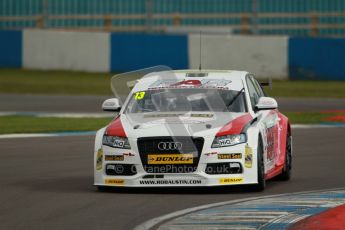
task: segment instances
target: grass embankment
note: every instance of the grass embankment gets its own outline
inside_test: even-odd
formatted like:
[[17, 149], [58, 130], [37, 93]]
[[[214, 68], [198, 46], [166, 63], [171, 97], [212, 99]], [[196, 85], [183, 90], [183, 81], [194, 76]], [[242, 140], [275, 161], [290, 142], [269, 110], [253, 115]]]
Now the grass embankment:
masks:
[[[110, 82], [111, 76], [115, 74], [107, 73], [86, 73], [78, 72], [56, 71], [42, 71], [30, 70], [8, 69], [0, 69], [0, 93], [35, 94], [54, 94], [77, 95], [111, 95]], [[274, 81], [272, 90], [267, 88], [266, 90], [269, 95], [273, 97], [293, 97], [316, 98], [345, 98], [345, 81]]]
[[[94, 131], [106, 125], [110, 122], [112, 118], [64, 118], [44, 117], [22, 116], [0, 116], [0, 134], [17, 133], [49, 133], [53, 132], [86, 131]], [[289, 117], [291, 124], [309, 124], [332, 123], [345, 123], [345, 111], [339, 112], [288, 112], [283, 114]]]

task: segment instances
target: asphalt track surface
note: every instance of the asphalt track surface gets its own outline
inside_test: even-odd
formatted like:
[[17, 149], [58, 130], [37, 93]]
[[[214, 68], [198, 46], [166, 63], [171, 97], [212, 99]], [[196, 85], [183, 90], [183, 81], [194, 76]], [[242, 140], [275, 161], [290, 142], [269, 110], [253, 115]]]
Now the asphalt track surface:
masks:
[[293, 129], [294, 145], [293, 178], [290, 182], [272, 181], [268, 182], [266, 191], [258, 193], [252, 192], [245, 188], [226, 188], [184, 189], [180, 188], [158, 189], [116, 189], [110, 192], [103, 193], [99, 192], [92, 186], [93, 180], [93, 136], [56, 137], [36, 138], [0, 139], [0, 229], [126, 229], [130, 229], [143, 222], [155, 217], [179, 210], [206, 204], [243, 198], [302, 191], [345, 187], [345, 173], [344, 169], [345, 153], [345, 128], [321, 128], [319, 129]]
[[[27, 95], [5, 94], [0, 94], [0, 112], [16, 111], [17, 112], [69, 112], [67, 113], [79, 112], [83, 113], [88, 112], [102, 112], [101, 109], [102, 102], [113, 96], [63, 96], [41, 95]], [[277, 99], [280, 111], [288, 111], [292, 112], [297, 111], [310, 111], [308, 112], [327, 110], [345, 110], [345, 99], [312, 99], [290, 98], [279, 98]]]

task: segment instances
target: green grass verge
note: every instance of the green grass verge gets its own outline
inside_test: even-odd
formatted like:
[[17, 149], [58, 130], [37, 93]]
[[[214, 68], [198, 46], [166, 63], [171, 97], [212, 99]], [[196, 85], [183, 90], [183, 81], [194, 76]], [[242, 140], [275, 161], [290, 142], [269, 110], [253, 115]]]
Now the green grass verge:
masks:
[[288, 117], [291, 124], [318, 124], [324, 122], [326, 122], [325, 119], [331, 116], [329, 114], [314, 112], [284, 112], [283, 114]]
[[56, 132], [79, 131], [93, 131], [97, 130], [102, 127], [106, 126], [111, 120], [111, 118], [53, 118], [47, 117], [41, 118], [29, 116], [0, 116], [0, 134], [17, 133], [45, 133]]
[[0, 93], [32, 94], [55, 94], [78, 95], [111, 95], [110, 81], [112, 74], [108, 73], [86, 73], [78, 72], [56, 71], [39, 71], [29, 70], [7, 69], [0, 69]]
[[266, 92], [273, 97], [292, 97], [315, 98], [345, 98], [345, 81], [317, 81], [312, 80], [308, 81], [273, 81], [273, 86], [272, 90], [265, 88]]
[[[97, 130], [102, 127], [106, 126], [112, 119], [110, 118], [58, 118], [48, 117], [18, 116], [0, 116], [0, 134], [19, 133], [45, 133], [56, 132], [79, 131], [93, 131]], [[317, 124], [327, 122], [325, 119], [336, 115], [338, 115], [334, 113], [330, 113], [304, 112], [288, 112], [284, 113], [289, 119], [292, 124]], [[343, 113], [340, 114], [345, 116]]]
[[[107, 73], [86, 73], [78, 72], [56, 71], [41, 71], [31, 70], [9, 69], [0, 69], [0, 93], [53, 94], [78, 95], [111, 95], [110, 82], [111, 76], [115, 74]], [[345, 98], [345, 81], [314, 81], [274, 81], [272, 90], [267, 88], [266, 90], [269, 95], [273, 97], [298, 97], [321, 98]]]

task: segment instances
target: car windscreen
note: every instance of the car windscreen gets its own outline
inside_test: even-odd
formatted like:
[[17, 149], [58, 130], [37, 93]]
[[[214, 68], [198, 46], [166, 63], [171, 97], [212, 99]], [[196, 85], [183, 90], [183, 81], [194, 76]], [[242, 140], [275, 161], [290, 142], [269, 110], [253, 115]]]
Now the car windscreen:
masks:
[[205, 89], [186, 88], [182, 89], [159, 89], [136, 92], [132, 94], [124, 113], [162, 112], [194, 112], [192, 111], [205, 112], [211, 111], [218, 112], [246, 112], [245, 96], [243, 91], [216, 89]]

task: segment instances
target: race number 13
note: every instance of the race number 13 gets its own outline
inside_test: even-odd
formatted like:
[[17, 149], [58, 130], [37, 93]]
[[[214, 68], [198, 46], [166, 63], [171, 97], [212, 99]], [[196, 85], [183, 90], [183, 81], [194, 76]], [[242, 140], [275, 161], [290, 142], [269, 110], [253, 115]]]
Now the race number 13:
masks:
[[145, 92], [136, 92], [135, 94], [135, 98], [136, 100], [140, 100], [144, 98], [145, 94]]

